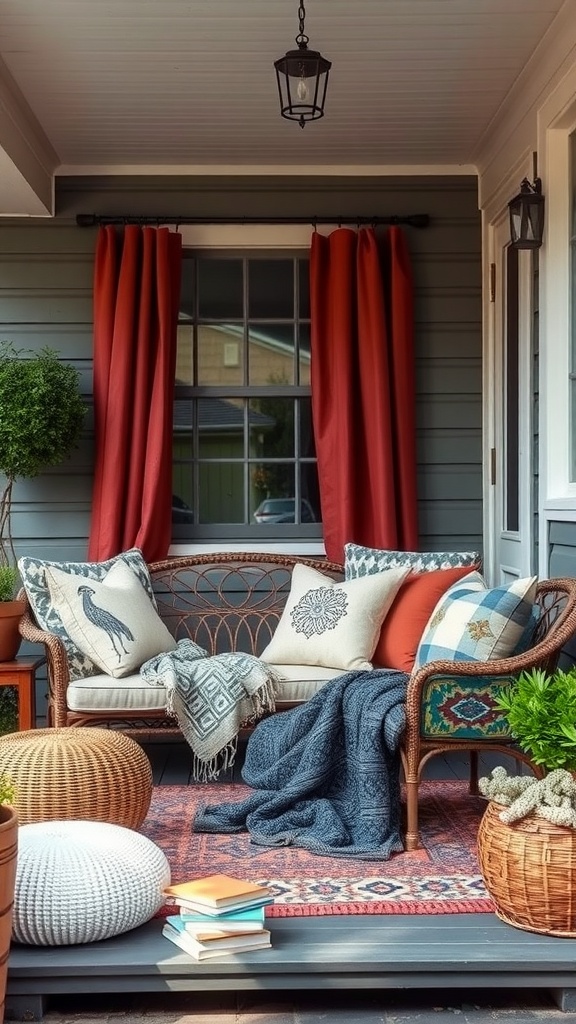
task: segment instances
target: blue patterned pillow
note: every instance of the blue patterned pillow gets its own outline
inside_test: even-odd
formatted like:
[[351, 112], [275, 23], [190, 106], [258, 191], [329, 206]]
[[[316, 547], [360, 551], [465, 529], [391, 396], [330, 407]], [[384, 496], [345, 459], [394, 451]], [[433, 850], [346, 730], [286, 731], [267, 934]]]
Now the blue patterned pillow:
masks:
[[67, 562], [49, 561], [28, 557], [21, 557], [18, 561], [18, 567], [24, 588], [39, 627], [60, 637], [65, 647], [69, 663], [70, 679], [75, 680], [102, 672], [88, 656], [80, 651], [68, 635], [58, 612], [53, 606], [46, 576], [46, 568], [54, 568], [90, 580], [102, 581], [112, 566], [120, 560], [126, 563], [138, 578], [156, 606], [149, 571], [141, 551], [135, 547], [103, 562]]
[[488, 661], [508, 657], [515, 651], [532, 616], [537, 584], [537, 576], [519, 579], [489, 590], [482, 576], [475, 571], [451, 586], [437, 604], [423, 633], [416, 656], [414, 671], [430, 662], [438, 660], [465, 661]]
[[345, 546], [345, 579], [348, 580], [380, 572], [389, 569], [409, 566], [414, 573], [464, 566], [477, 567], [482, 563], [480, 553], [475, 551], [455, 552], [411, 552], [375, 549], [348, 542]]

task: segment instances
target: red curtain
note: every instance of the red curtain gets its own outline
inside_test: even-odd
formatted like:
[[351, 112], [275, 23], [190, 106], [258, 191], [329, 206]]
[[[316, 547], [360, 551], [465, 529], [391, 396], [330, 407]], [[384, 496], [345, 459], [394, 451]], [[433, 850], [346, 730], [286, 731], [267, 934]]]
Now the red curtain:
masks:
[[336, 230], [326, 237], [315, 231], [311, 249], [311, 371], [312, 405], [326, 554], [329, 559], [342, 562], [346, 541], [381, 548], [405, 550], [416, 548], [418, 539], [416, 486], [415, 383], [413, 340], [413, 292], [409, 255], [402, 229], [393, 226], [380, 241], [372, 228]]
[[159, 229], [129, 225], [118, 235], [112, 226], [99, 229], [95, 261], [94, 298], [94, 409], [96, 452], [89, 559], [101, 561], [133, 546], [141, 548], [147, 561], [166, 557], [171, 539], [173, 405], [182, 246], [181, 235], [164, 228]]

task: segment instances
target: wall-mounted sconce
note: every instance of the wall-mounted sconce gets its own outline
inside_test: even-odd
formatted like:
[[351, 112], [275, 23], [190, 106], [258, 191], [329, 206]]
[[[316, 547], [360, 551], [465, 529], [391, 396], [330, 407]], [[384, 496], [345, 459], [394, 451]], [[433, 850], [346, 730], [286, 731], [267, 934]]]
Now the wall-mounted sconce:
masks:
[[536, 175], [536, 154], [534, 154], [534, 180], [531, 184], [528, 179], [524, 178], [520, 186], [520, 191], [516, 197], [509, 202], [511, 246], [516, 249], [538, 249], [542, 244], [544, 224], [544, 197], [541, 190], [541, 180]]

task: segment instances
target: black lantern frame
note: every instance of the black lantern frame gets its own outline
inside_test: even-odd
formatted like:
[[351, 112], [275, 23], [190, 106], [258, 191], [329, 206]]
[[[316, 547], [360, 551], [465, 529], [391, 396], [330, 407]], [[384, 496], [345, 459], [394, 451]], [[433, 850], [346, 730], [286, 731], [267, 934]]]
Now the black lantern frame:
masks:
[[511, 246], [516, 249], [538, 249], [542, 244], [544, 225], [544, 200], [540, 178], [536, 177], [532, 184], [526, 177], [521, 183], [520, 192], [509, 203]]
[[331, 62], [322, 56], [319, 51], [308, 49], [309, 37], [304, 33], [305, 13], [304, 2], [299, 4], [299, 32], [295, 39], [299, 49], [288, 51], [285, 55], [274, 62], [280, 101], [281, 115], [285, 118], [297, 121], [302, 129], [308, 121], [316, 120], [324, 116], [324, 108]]

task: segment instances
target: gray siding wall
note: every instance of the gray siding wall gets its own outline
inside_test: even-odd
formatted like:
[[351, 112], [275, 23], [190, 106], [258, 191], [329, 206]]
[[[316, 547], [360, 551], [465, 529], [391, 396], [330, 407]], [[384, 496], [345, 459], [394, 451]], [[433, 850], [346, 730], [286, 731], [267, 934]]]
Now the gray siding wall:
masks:
[[[0, 226], [0, 337], [13, 341], [17, 348], [51, 347], [80, 370], [86, 402], [91, 406], [92, 376], [92, 294], [93, 260], [97, 229], [76, 227], [77, 213], [166, 216], [237, 217], [242, 215], [266, 217], [377, 216], [428, 213], [431, 225], [426, 229], [406, 228], [415, 281], [419, 510], [420, 546], [424, 549], [482, 549], [481, 230], [475, 177], [340, 178], [336, 177], [283, 178], [143, 177], [126, 178], [100, 177], [61, 178], [57, 185], [57, 216], [53, 219], [4, 219]], [[86, 555], [92, 485], [93, 423], [91, 408], [82, 442], [67, 463], [33, 480], [17, 482], [13, 526], [17, 552], [65, 560], [82, 560]]]

